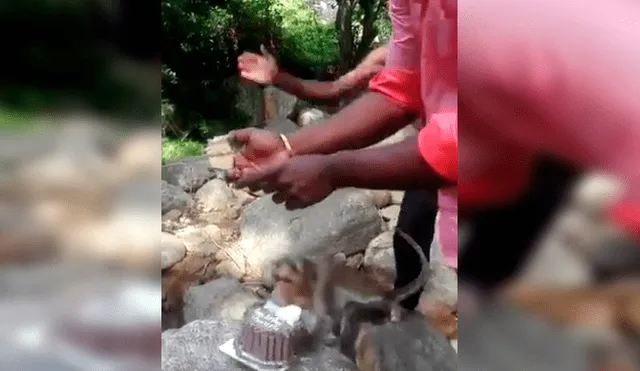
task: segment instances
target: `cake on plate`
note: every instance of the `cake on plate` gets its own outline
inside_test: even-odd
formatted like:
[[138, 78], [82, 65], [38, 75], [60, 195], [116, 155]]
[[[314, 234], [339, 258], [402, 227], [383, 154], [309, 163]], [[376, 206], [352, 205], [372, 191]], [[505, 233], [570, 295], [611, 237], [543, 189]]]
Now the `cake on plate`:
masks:
[[302, 308], [295, 306], [278, 307], [275, 303], [269, 301], [264, 304], [255, 305], [249, 308], [245, 313], [241, 330], [235, 341], [236, 355], [248, 360], [265, 366], [280, 367], [290, 364], [298, 353], [308, 344], [309, 334], [302, 320]]

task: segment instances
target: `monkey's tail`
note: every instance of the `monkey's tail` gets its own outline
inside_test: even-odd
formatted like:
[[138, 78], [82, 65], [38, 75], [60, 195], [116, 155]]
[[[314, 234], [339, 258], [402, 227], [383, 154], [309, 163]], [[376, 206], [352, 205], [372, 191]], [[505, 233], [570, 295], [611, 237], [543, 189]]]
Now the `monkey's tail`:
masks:
[[420, 274], [413, 281], [401, 288], [394, 290], [391, 294], [391, 300], [397, 303], [404, 301], [410, 296], [416, 293], [424, 287], [427, 283], [429, 270], [428, 269], [428, 261], [420, 245], [410, 236], [399, 228], [396, 227], [394, 231], [396, 233], [408, 242], [418, 255], [421, 263], [421, 267]]

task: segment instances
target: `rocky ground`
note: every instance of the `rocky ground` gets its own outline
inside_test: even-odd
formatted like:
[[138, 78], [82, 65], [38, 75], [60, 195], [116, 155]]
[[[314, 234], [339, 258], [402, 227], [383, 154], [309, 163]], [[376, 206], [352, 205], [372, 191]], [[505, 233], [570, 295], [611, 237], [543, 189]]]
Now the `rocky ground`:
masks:
[[[244, 282], [269, 284], [268, 267], [278, 259], [290, 256], [312, 256], [322, 252], [334, 253], [338, 260], [376, 276], [378, 280], [390, 283], [394, 274], [391, 228], [396, 224], [402, 192], [347, 189], [336, 192], [321, 203], [303, 210], [288, 211], [281, 205], [274, 204], [269, 196], [256, 195], [244, 190], [234, 189], [224, 182], [222, 168], [229, 165], [231, 157], [230, 149], [224, 141], [214, 140], [207, 150], [211, 157], [193, 158], [167, 164], [163, 168], [163, 241], [162, 262], [165, 311], [170, 312], [178, 311], [188, 286], [205, 282], [215, 277], [228, 276]], [[435, 261], [432, 268], [432, 277], [427, 292], [450, 302], [455, 300], [457, 286], [453, 273]]]
[[[220, 352], [209, 352], [207, 357], [194, 357], [213, 343], [220, 343], [233, 336], [245, 308], [269, 294], [270, 285], [269, 268], [276, 260], [286, 257], [311, 256], [327, 252], [333, 254], [338, 262], [357, 269], [389, 287], [392, 283], [394, 272], [391, 228], [396, 224], [403, 192], [354, 189], [339, 190], [320, 203], [302, 210], [288, 211], [281, 205], [274, 204], [269, 195], [253, 194], [247, 190], [231, 188], [224, 180], [224, 169], [231, 167], [232, 152], [223, 136], [210, 140], [206, 156], [185, 159], [167, 164], [162, 169], [163, 241], [162, 245], [163, 299], [163, 370], [242, 369]], [[315, 122], [326, 115], [314, 108], [297, 109], [288, 96], [279, 94], [276, 118], [269, 121], [268, 130], [287, 133]], [[454, 304], [457, 296], [457, 284], [454, 273], [435, 260], [430, 268], [431, 278], [423, 296]], [[349, 364], [333, 349], [326, 348], [304, 364], [300, 370], [326, 369], [331, 370], [349, 369]], [[409, 127], [386, 142], [393, 142], [412, 134], [414, 129]], [[292, 111], [297, 111], [297, 122], [289, 121]]]
[[[210, 347], [234, 336], [245, 309], [268, 294], [270, 281], [268, 274], [270, 265], [278, 259], [289, 256], [312, 256], [325, 251], [336, 255], [338, 261], [361, 270], [390, 285], [394, 274], [393, 254], [390, 229], [396, 222], [402, 193], [398, 192], [348, 189], [338, 191], [322, 202], [307, 209], [289, 212], [281, 205], [274, 204], [269, 196], [253, 195], [246, 191], [231, 188], [221, 179], [219, 171], [206, 172], [210, 164], [228, 160], [229, 152], [211, 158], [191, 159], [167, 165], [163, 170], [163, 244], [162, 248], [163, 292], [163, 370], [199, 369], [242, 370], [238, 365], [219, 352], [211, 352]], [[457, 287], [454, 274], [435, 261], [432, 267], [432, 278], [424, 294], [455, 302]], [[304, 362], [299, 370], [346, 370], [350, 366], [335, 349], [326, 348]], [[205, 350], [209, 349], [207, 357], [199, 357]]]

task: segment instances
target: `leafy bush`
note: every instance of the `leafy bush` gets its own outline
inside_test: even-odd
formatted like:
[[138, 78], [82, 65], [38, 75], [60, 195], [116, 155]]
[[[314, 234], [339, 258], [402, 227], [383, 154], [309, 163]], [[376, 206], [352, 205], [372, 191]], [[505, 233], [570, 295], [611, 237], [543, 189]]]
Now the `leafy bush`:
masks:
[[204, 151], [204, 144], [200, 142], [189, 140], [168, 139], [163, 141], [162, 146], [162, 164], [166, 163], [167, 161], [176, 160], [186, 157], [203, 155]]
[[291, 59], [303, 66], [312, 69], [325, 69], [336, 62], [338, 57], [337, 48], [337, 33], [335, 27], [332, 23], [322, 22], [304, 0], [282, 0], [275, 5], [275, 9], [282, 20], [282, 45], [280, 56], [283, 60]]

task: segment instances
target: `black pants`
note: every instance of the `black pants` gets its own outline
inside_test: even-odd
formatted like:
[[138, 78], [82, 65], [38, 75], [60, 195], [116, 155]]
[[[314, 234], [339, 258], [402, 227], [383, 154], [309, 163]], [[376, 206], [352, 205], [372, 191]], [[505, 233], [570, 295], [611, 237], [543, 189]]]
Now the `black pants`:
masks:
[[504, 283], [520, 271], [551, 218], [561, 205], [563, 200], [577, 179], [580, 171], [568, 165], [559, 163], [549, 159], [541, 159], [536, 169], [534, 182], [526, 194], [511, 206], [492, 209], [476, 210], [460, 220], [469, 223], [470, 233], [459, 258], [459, 278], [483, 289], [493, 289]]
[[[397, 227], [409, 235], [421, 246], [425, 256], [429, 258], [430, 247], [434, 236], [436, 215], [438, 210], [436, 192], [421, 190], [407, 190], [405, 194], [401, 205]], [[395, 233], [393, 242], [396, 270], [395, 288], [402, 287], [408, 284], [418, 276], [421, 269], [420, 260], [410, 245], [399, 235]], [[401, 305], [406, 308], [412, 310], [417, 306], [420, 296], [420, 292], [404, 300]]]

